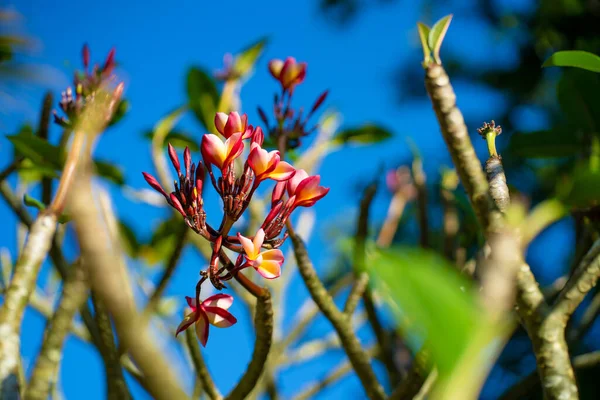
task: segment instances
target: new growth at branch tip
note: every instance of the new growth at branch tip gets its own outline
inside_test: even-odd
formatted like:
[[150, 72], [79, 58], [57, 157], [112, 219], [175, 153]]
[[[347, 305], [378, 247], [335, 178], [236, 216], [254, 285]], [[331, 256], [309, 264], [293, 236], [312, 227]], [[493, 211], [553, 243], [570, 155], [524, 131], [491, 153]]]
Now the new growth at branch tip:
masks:
[[484, 122], [482, 127], [478, 128], [478, 132], [483, 139], [486, 140], [490, 157], [501, 158], [498, 154], [496, 150], [495, 140], [497, 136], [502, 135], [502, 129], [500, 125], [496, 125], [494, 119], [490, 123]]
[[453, 16], [452, 13], [442, 18], [431, 27], [428, 26], [420, 22], [417, 24], [419, 36], [424, 56], [422, 64], [425, 69], [432, 64], [442, 65], [439, 53], [443, 41]]
[[[201, 160], [193, 164], [190, 149], [185, 147], [182, 166], [175, 148], [168, 144], [169, 157], [178, 177], [174, 184], [174, 191], [168, 193], [153, 175], [143, 172], [143, 176], [149, 185], [163, 196], [168, 204], [181, 214], [187, 226], [212, 244], [212, 253], [208, 267], [201, 271], [194, 298], [187, 298], [191, 311], [185, 318], [177, 330], [177, 334], [195, 324], [197, 335], [203, 346], [207, 344], [209, 324], [221, 327], [231, 326], [237, 321], [227, 310], [233, 301], [231, 296], [219, 294], [200, 301], [201, 286], [207, 279], [218, 291], [226, 288], [224, 282], [234, 279], [241, 270], [250, 267], [268, 280], [280, 277], [284, 257], [280, 248], [288, 237], [288, 232], [282, 232], [292, 212], [298, 207], [311, 207], [328, 193], [329, 189], [320, 185], [320, 175], [310, 176], [302, 169], [297, 169], [283, 160], [279, 150], [267, 151], [264, 147], [264, 135], [261, 127], [248, 124], [248, 116], [234, 111], [228, 114], [219, 112], [215, 114], [214, 125], [219, 135], [207, 133], [201, 138]], [[276, 181], [271, 193], [271, 206], [262, 224], [253, 237], [246, 237], [240, 232], [230, 236], [230, 231], [248, 207], [256, 191], [262, 183], [269, 180]], [[283, 93], [291, 97], [294, 87], [304, 80], [306, 65], [289, 58], [284, 62], [272, 61], [268, 67], [281, 84]], [[223, 213], [220, 225], [217, 229], [208, 223], [204, 207], [203, 192], [207, 176], [223, 203]], [[233, 263], [226, 254], [225, 248], [239, 254]], [[241, 162], [242, 170], [236, 169], [236, 160]], [[245, 160], [240, 160], [243, 154], [247, 154]]]

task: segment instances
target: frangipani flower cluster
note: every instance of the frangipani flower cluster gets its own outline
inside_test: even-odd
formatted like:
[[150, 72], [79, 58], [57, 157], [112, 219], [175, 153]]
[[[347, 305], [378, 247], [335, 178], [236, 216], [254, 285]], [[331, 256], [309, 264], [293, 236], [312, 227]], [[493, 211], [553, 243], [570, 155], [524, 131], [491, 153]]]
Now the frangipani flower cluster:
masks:
[[[172, 192], [168, 193], [152, 175], [144, 172], [143, 175], [148, 184], [165, 197], [166, 202], [180, 213], [189, 227], [212, 243], [213, 252], [208, 267], [200, 272], [201, 278], [196, 287], [196, 299], [187, 299], [192, 312], [186, 316], [177, 333], [195, 324], [197, 334], [202, 344], [207, 344], [209, 323], [220, 327], [231, 326], [237, 321], [227, 310], [234, 299], [230, 296], [217, 295], [200, 302], [201, 285], [208, 279], [218, 291], [226, 286], [222, 283], [231, 279], [241, 270], [250, 267], [267, 279], [274, 279], [280, 276], [284, 257], [280, 247], [288, 236], [282, 232], [292, 212], [298, 207], [310, 207], [327, 194], [330, 189], [320, 186], [320, 176], [310, 176], [302, 169], [297, 170], [290, 164], [282, 160], [279, 151], [268, 151], [263, 148], [264, 135], [262, 129], [248, 124], [248, 115], [232, 112], [228, 114], [220, 113], [215, 114], [215, 127], [221, 136], [206, 133], [201, 140], [202, 161], [193, 164], [190, 150], [186, 148], [183, 154], [183, 167], [174, 148], [169, 143], [168, 154], [178, 176]], [[239, 232], [230, 236], [230, 230], [247, 208], [261, 183], [269, 181], [275, 182], [271, 195], [271, 207], [261, 226], [253, 237], [247, 237]], [[204, 207], [203, 192], [207, 175], [212, 185], [223, 201], [223, 216], [219, 227], [215, 228], [208, 224]], [[225, 248], [239, 254], [234, 263], [228, 256]]]
[[[113, 71], [116, 65], [115, 60], [115, 49], [110, 50], [102, 66], [95, 64], [90, 68], [90, 51], [88, 46], [84, 45], [82, 51], [82, 60], [85, 71], [75, 71], [74, 82], [75, 91], [69, 86], [61, 95], [61, 100], [59, 104], [66, 117], [59, 116], [55, 110], [54, 115], [54, 119], [57, 124], [67, 128], [72, 128], [78, 116], [82, 111], [87, 102], [92, 99], [99, 89], [110, 82], [114, 78]], [[114, 97], [119, 101], [124, 87], [120, 84], [115, 91]]]
[[281, 93], [275, 95], [274, 99], [273, 110], [275, 123], [270, 125], [268, 116], [263, 109], [259, 107], [258, 112], [263, 122], [271, 140], [281, 148], [282, 143], [287, 148], [293, 149], [298, 147], [302, 144], [301, 139], [314, 131], [317, 127], [316, 125], [307, 129], [307, 124], [309, 120], [324, 102], [328, 94], [327, 90], [320, 94], [316, 100], [308, 113], [305, 116], [303, 107], [296, 110], [291, 105], [294, 92], [296, 87], [303, 82], [306, 76], [307, 64], [304, 62], [298, 62], [293, 57], [289, 57], [284, 60], [276, 59], [269, 62], [269, 70], [274, 79], [278, 81], [281, 87]]

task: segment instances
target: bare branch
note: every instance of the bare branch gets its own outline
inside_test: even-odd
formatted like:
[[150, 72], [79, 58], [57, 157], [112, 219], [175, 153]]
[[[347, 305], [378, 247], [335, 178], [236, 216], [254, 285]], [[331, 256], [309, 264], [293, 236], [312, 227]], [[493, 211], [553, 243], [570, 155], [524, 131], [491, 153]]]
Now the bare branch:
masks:
[[88, 287], [83, 269], [80, 262], [76, 262], [72, 268], [69, 278], [64, 282], [62, 295], [56, 311], [48, 322], [41, 349], [34, 366], [26, 393], [25, 398], [33, 400], [44, 400], [49, 397], [54, 379], [60, 360], [64, 342], [70, 330], [76, 312], [86, 300]]
[[338, 335], [351, 363], [359, 378], [369, 398], [374, 399], [381, 399], [385, 398], [385, 393], [376, 376], [371, 366], [369, 357], [362, 348], [350, 325], [349, 318], [338, 309], [333, 300], [319, 279], [311, 262], [304, 244], [301, 238], [297, 236], [293, 230], [290, 230], [290, 238], [292, 241], [299, 271], [314, 301], [325, 316], [332, 324]]

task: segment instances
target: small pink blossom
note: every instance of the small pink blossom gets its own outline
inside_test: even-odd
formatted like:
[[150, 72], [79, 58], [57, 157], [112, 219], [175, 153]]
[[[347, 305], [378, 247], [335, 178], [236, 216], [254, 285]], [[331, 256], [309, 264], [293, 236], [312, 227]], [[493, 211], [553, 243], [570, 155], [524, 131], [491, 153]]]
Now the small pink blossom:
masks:
[[288, 91], [292, 92], [295, 86], [302, 83], [306, 75], [306, 69], [307, 65], [305, 62], [297, 63], [294, 57], [289, 57], [284, 61], [279, 59], [275, 59], [269, 62], [269, 69], [273, 77], [280, 82], [284, 91]]
[[183, 319], [176, 331], [176, 336], [181, 332], [185, 330], [193, 324], [195, 324], [196, 334], [202, 345], [206, 346], [209, 334], [209, 324], [221, 328], [229, 327], [235, 324], [237, 320], [232, 314], [227, 311], [233, 303], [233, 297], [225, 294], [216, 294], [206, 299], [198, 306], [195, 299], [186, 296], [186, 300], [192, 311]]
[[252, 127], [247, 125], [247, 114], [240, 115], [238, 112], [233, 111], [228, 114], [221, 112], [216, 113], [214, 121], [217, 131], [227, 138], [231, 137], [234, 133], [242, 133], [242, 139], [246, 139], [251, 137], [253, 133]]
[[284, 181], [290, 179], [295, 172], [295, 168], [286, 162], [280, 160], [280, 153], [276, 150], [269, 152], [258, 145], [254, 144], [248, 158], [248, 164], [252, 169], [256, 176], [257, 182], [270, 178], [276, 181]]
[[244, 148], [244, 144], [242, 140], [242, 133], [237, 132], [233, 134], [223, 142], [219, 137], [213, 134], [205, 134], [202, 139], [201, 148], [202, 155], [206, 164], [214, 164], [222, 171], [226, 169], [233, 161], [236, 158], [242, 154]]
[[302, 206], [305, 207], [309, 207], [313, 205], [327, 194], [331, 189], [320, 186], [320, 175], [313, 176], [309, 176], [303, 169], [297, 170], [293, 177], [287, 181], [287, 191], [289, 196], [293, 201], [294, 207]]
[[278, 249], [272, 249], [261, 252], [261, 247], [264, 241], [265, 233], [261, 227], [252, 240], [238, 233], [239, 240], [244, 250], [248, 265], [253, 267], [257, 272], [267, 279], [273, 279], [279, 277], [281, 273], [281, 266], [284, 261], [284, 257], [282, 251]]

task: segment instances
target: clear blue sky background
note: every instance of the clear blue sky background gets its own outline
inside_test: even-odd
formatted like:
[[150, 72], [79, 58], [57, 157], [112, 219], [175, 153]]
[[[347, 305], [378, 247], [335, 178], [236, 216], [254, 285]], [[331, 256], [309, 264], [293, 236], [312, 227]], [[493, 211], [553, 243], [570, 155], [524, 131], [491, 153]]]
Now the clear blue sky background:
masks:
[[[96, 155], [123, 165], [128, 185], [137, 188], [145, 187], [140, 171], [153, 171], [149, 154], [149, 144], [141, 135], [169, 111], [186, 102], [184, 78], [188, 67], [199, 64], [212, 71], [221, 67], [224, 53], [237, 51], [266, 34], [270, 41], [253, 77], [242, 91], [242, 107], [257, 124], [256, 106], [260, 104], [268, 110], [276, 86], [265, 67], [270, 58], [292, 56], [308, 62], [307, 80], [297, 91], [296, 104], [310, 104], [323, 89], [331, 89], [327, 105], [343, 113], [345, 127], [371, 122], [381, 123], [395, 133], [395, 137], [383, 145], [349, 148], [328, 156], [321, 169], [322, 183], [332, 188], [330, 194], [315, 207], [318, 216], [317, 231], [335, 223], [351, 229], [358, 197], [355, 183], [372, 179], [382, 164], [391, 168], [410, 157], [405, 137], [411, 137], [425, 156], [427, 173], [433, 183], [437, 178], [440, 165], [450, 163], [433, 114], [427, 101], [397, 104], [394, 89], [394, 69], [401, 61], [419, 63], [420, 52], [415, 26], [420, 17], [420, 1], [397, 1], [370, 9], [346, 29], [337, 29], [319, 14], [316, 1], [279, 2], [273, 1], [182, 2], [176, 6], [164, 1], [129, 2], [108, 0], [102, 2], [64, 1], [53, 5], [39, 1], [8, 1], [23, 16], [22, 31], [39, 40], [38, 49], [27, 60], [47, 65], [60, 73], [48, 83], [15, 87], [11, 93], [20, 100], [0, 112], [1, 133], [14, 133], [23, 122], [35, 122], [44, 91], [51, 88], [57, 97], [70, 81], [72, 71], [80, 66], [80, 48], [85, 41], [90, 44], [93, 61], [101, 62], [111, 47], [116, 47], [120, 76], [126, 81], [126, 95], [132, 109], [117, 127], [108, 131], [99, 143]], [[509, 42], [499, 39], [470, 13], [470, 2], [454, 0], [446, 8], [433, 11], [434, 18], [453, 12], [455, 17], [446, 41], [446, 49], [486, 68], [499, 62], [509, 66], [516, 61], [515, 49]], [[244, 370], [253, 348], [247, 319], [242, 317], [239, 324], [227, 330], [213, 330], [205, 355], [217, 383], [223, 392], [227, 392]], [[60, 384], [67, 398], [102, 399], [104, 385], [101, 360], [88, 346], [71, 337], [67, 342]], [[556, 268], [565, 265], [573, 239], [569, 221], [550, 228], [531, 249], [528, 258], [542, 283], [549, 284], [557, 274]], [[500, 94], [468, 82], [454, 82], [460, 105], [471, 120], [490, 120], [505, 104]], [[340, 351], [283, 372], [278, 381], [282, 395], [287, 398], [309, 382], [319, 378], [345, 357]], [[167, 215], [167, 210], [133, 202], [112, 188], [118, 214], [144, 236]], [[204, 263], [188, 250], [167, 293], [181, 298], [192, 294], [199, 269]], [[28, 312], [24, 322], [23, 353], [29, 364], [39, 347], [45, 321], [34, 312]], [[16, 254], [15, 218], [0, 201], [0, 219], [5, 228], [0, 231], [0, 244]], [[293, 279], [286, 309], [285, 327], [289, 327], [292, 313], [306, 299], [306, 292], [299, 279]], [[319, 266], [331, 260], [332, 245], [321, 242], [327, 235], [318, 233], [312, 237], [309, 248]], [[332, 396], [354, 396], [361, 391], [357, 378], [351, 376], [333, 389], [324, 391], [321, 398]], [[544, 122], [525, 109], [522, 120], [515, 121], [518, 126], [529, 129], [543, 127]], [[192, 117], [185, 117], [178, 126], [192, 133], [198, 141], [204, 132]], [[0, 168], [7, 165], [12, 153], [12, 146], [0, 136]], [[377, 196], [374, 218], [383, 218], [389, 196], [384, 192]], [[495, 373], [495, 383], [487, 391], [489, 395], [516, 377]], [[498, 1], [500, 7], [530, 8], [530, 0]], [[315, 338], [329, 332], [328, 324], [320, 320], [308, 335]], [[485, 154], [484, 142], [476, 139], [475, 144], [482, 159]], [[369, 330], [362, 329], [360, 335], [366, 344], [372, 340]], [[135, 398], [145, 398], [146, 394], [133, 384]], [[193, 381], [187, 372], [180, 376], [190, 388]], [[231, 310], [237, 315], [244, 315], [237, 302]], [[547, 241], [560, 244], [541, 251]], [[495, 58], [484, 57], [490, 48], [494, 48]], [[59, 131], [55, 127], [52, 132], [55, 139]]]

